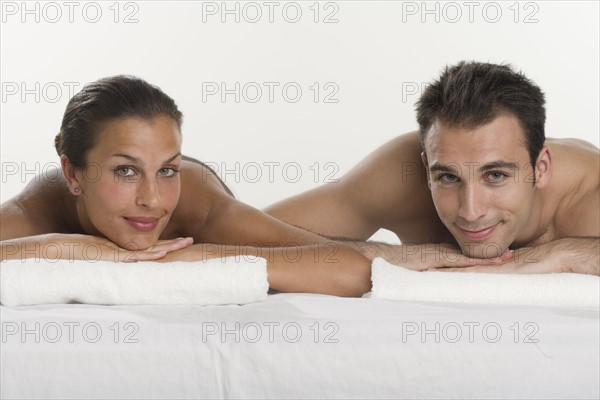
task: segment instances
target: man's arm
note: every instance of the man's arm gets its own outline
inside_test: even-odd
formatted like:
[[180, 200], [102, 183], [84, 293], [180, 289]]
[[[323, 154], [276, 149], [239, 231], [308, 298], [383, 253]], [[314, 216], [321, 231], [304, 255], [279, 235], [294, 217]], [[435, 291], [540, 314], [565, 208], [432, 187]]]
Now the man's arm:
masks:
[[511, 259], [496, 266], [485, 266], [481, 265], [468, 267], [435, 268], [439, 271], [452, 272], [477, 272], [500, 273], [556, 273], [565, 272], [587, 274], [600, 276], [600, 237], [569, 237], [559, 239], [536, 246], [525, 247], [515, 250]]
[[325, 236], [346, 237], [365, 241], [381, 227], [396, 233], [403, 241], [437, 242], [442, 240], [445, 228], [439, 220], [427, 185], [426, 172], [420, 157], [421, 151], [418, 133], [413, 132], [397, 137], [381, 146], [369, 155], [335, 183], [329, 183], [272, 205], [265, 210], [269, 214], [288, 223]]
[[477, 259], [465, 256], [457, 246], [449, 243], [405, 243], [397, 245], [373, 241], [358, 241], [346, 238], [339, 238], [329, 237], [329, 239], [334, 240], [343, 245], [355, 249], [370, 261], [377, 257], [383, 258], [390, 263], [405, 268], [417, 271], [422, 271], [435, 268], [467, 267], [481, 265], [497, 265], [512, 258], [512, 252], [506, 251], [502, 256], [488, 259]]

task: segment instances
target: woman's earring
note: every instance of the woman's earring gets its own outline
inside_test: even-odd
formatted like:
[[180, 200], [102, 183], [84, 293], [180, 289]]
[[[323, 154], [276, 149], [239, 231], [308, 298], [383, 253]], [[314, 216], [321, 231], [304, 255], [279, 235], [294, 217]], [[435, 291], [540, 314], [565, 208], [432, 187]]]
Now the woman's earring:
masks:
[[79, 192], [79, 188], [77, 187], [75, 187], [74, 190], [75, 193], [78, 193]]

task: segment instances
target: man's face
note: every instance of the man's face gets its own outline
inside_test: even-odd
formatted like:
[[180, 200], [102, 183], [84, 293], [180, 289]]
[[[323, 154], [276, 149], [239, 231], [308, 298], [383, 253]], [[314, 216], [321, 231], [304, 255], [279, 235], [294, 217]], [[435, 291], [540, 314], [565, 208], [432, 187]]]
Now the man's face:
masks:
[[434, 203], [440, 219], [452, 234], [465, 255], [476, 258], [488, 258], [500, 256], [526, 227], [531, 215], [536, 197], [536, 188], [533, 184], [534, 177], [523, 133], [517, 119], [509, 114], [502, 114], [489, 123], [474, 129], [452, 128], [436, 123], [432, 126], [427, 134], [425, 144], [426, 156], [424, 160], [428, 169], [428, 179]]
[[134, 118], [113, 121], [106, 124], [98, 134], [97, 143], [87, 154], [87, 167], [76, 174], [81, 187], [78, 205], [78, 211], [81, 223], [87, 233], [103, 236], [122, 247], [138, 250], [150, 247], [158, 240], [178, 202], [180, 191], [180, 178], [178, 173], [181, 161], [181, 135], [176, 123], [171, 118], [162, 115], [150, 120]]

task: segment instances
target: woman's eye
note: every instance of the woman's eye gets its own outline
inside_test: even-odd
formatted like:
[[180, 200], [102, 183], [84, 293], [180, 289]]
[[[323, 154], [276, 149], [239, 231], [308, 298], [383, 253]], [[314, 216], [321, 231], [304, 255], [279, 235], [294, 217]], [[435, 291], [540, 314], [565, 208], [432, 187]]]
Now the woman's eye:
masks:
[[168, 167], [170, 168], [163, 168], [159, 170], [160, 175], [167, 177], [169, 177], [173, 176], [178, 172], [176, 169], [172, 168]]
[[120, 166], [115, 169], [115, 173], [119, 175], [124, 177], [128, 177], [133, 175], [135, 174], [135, 170], [134, 172], [133, 168], [125, 166]]

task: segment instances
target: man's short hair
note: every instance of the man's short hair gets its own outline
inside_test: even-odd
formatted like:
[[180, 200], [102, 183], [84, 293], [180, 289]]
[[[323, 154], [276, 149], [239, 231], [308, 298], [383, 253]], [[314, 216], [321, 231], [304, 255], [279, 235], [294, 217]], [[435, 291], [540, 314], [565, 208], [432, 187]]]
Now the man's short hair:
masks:
[[540, 88], [520, 72], [515, 72], [510, 65], [462, 61], [454, 66], [446, 66], [439, 79], [427, 86], [416, 105], [417, 119], [419, 126], [421, 144], [424, 152], [426, 134], [435, 122], [451, 127], [473, 129], [490, 122], [502, 113], [509, 112], [517, 118], [523, 131], [531, 163], [534, 165], [545, 141], [545, 103], [544, 94]]

